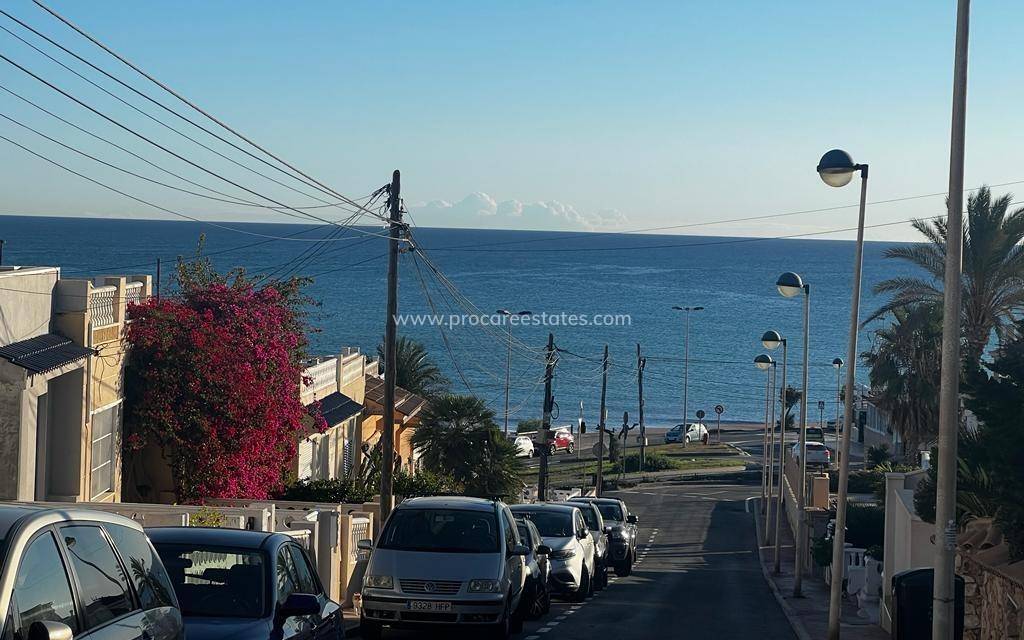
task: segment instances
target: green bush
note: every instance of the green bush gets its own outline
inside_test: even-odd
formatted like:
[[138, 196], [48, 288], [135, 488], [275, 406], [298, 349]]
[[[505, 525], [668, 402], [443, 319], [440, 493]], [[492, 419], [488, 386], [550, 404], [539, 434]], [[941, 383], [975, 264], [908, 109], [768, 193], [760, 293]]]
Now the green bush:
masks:
[[817, 566], [822, 567], [831, 565], [832, 557], [832, 551], [833, 545], [831, 540], [824, 537], [812, 539], [811, 553], [813, 560]]
[[458, 492], [457, 487], [450, 479], [427, 471], [421, 471], [414, 475], [403, 472], [397, 473], [393, 480], [393, 491], [396, 496], [407, 498], [425, 496], [450, 495]]
[[[680, 468], [679, 463], [663, 454], [651, 452], [645, 455], [643, 472], [653, 472], [662, 471]], [[640, 465], [640, 458], [639, 453], [630, 453], [628, 456], [615, 462], [612, 468], [612, 473], [617, 473], [622, 472], [623, 462], [625, 463], [625, 472], [628, 473], [638, 472]]]
[[850, 543], [855, 547], [865, 548], [880, 547], [884, 546], [884, 526], [885, 510], [883, 506], [871, 505], [861, 505], [852, 503], [847, 505], [846, 541]]
[[542, 426], [542, 421], [539, 419], [528, 419], [526, 420], [520, 420], [517, 425], [516, 433], [532, 432], [539, 431]]
[[868, 468], [873, 468], [892, 459], [887, 442], [876, 445], [873, 445], [869, 447], [866, 453], [867, 463]]
[[[849, 472], [848, 481], [848, 493], [874, 493], [877, 487], [880, 482], [884, 484], [884, 475], [878, 471], [873, 470], [857, 470]], [[838, 491], [838, 473], [830, 475], [830, 490], [834, 492]]]
[[303, 479], [288, 486], [275, 497], [284, 500], [307, 502], [338, 503], [352, 504], [371, 501], [376, 492], [375, 487], [345, 478], [343, 479], [315, 480]]

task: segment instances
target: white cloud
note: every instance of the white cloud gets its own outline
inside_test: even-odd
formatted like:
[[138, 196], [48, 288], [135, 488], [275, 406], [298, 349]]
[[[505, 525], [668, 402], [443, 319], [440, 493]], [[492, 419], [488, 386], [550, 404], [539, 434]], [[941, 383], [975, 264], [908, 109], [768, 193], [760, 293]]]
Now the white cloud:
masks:
[[555, 200], [528, 202], [513, 199], [499, 202], [487, 193], [475, 192], [456, 202], [441, 200], [411, 205], [410, 212], [425, 226], [510, 229], [569, 230], [599, 230], [619, 228], [628, 223], [627, 215], [614, 209], [603, 209], [591, 212], [583, 212], [572, 205]]

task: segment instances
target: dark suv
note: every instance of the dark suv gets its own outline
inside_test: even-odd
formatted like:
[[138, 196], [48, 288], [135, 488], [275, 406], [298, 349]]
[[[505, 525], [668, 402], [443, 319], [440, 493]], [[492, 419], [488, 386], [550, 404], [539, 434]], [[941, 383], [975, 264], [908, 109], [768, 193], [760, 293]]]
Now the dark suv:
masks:
[[633, 564], [636, 558], [636, 546], [638, 530], [638, 519], [636, 515], [630, 514], [624, 502], [618, 499], [579, 496], [570, 498], [570, 502], [587, 502], [597, 506], [606, 526], [610, 527], [609, 538], [610, 544], [608, 557], [618, 576], [627, 576], [631, 574]]
[[3, 559], [0, 598], [0, 610], [5, 614], [2, 638], [20, 640], [31, 638], [109, 640], [140, 637], [155, 640], [181, 640], [184, 636], [183, 623], [174, 591], [165, 568], [139, 524], [127, 518], [113, 514], [76, 508], [59, 509], [25, 505], [0, 505], [0, 537], [3, 541]]

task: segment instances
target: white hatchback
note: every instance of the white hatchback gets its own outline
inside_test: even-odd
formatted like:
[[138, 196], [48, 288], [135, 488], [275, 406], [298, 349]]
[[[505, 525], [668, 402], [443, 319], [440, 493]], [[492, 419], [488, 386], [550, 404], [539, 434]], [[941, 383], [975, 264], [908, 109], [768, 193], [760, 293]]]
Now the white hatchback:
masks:
[[510, 441], [516, 446], [516, 456], [529, 458], [534, 456], [534, 445], [533, 441], [529, 436], [523, 435], [518, 435], [514, 436], [509, 436]]
[[692, 423], [688, 425], [679, 424], [666, 432], [664, 438], [665, 444], [677, 443], [682, 442], [686, 444], [700, 442], [707, 443], [709, 434], [708, 429], [702, 424]]

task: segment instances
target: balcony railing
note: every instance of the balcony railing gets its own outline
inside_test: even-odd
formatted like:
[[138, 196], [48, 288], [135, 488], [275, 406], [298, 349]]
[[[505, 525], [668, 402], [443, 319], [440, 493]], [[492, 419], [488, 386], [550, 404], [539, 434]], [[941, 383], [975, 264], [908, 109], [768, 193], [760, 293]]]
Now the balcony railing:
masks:
[[111, 286], [97, 287], [92, 289], [92, 293], [89, 301], [89, 310], [92, 316], [93, 326], [98, 327], [112, 325], [116, 323], [115, 307], [116, 291], [116, 286], [110, 285]]
[[310, 393], [334, 385], [336, 381], [337, 369], [337, 358], [330, 358], [306, 367], [303, 372], [303, 377], [312, 379], [308, 385], [303, 385], [302, 393]]
[[141, 304], [143, 301], [143, 293], [144, 289], [143, 282], [135, 281], [137, 282], [130, 282], [126, 284], [125, 291], [126, 300], [127, 304]]

